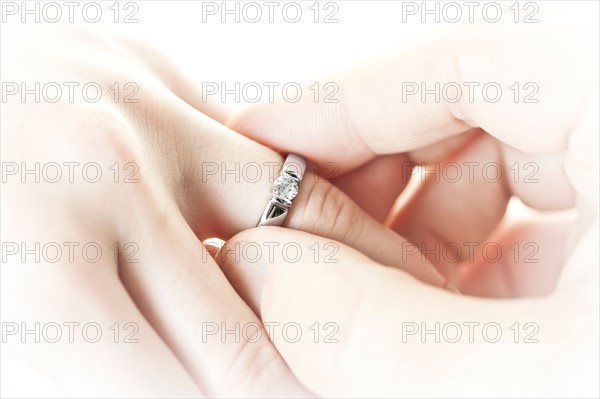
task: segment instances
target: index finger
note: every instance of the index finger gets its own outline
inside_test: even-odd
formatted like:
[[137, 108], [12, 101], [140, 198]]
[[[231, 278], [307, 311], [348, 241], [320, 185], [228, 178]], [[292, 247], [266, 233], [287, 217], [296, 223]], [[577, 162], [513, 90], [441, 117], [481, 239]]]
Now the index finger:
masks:
[[283, 99], [249, 108], [229, 121], [231, 126], [252, 138], [284, 152], [296, 152], [318, 162], [336, 161], [343, 172], [362, 165], [378, 155], [410, 151], [466, 131], [473, 127], [480, 127], [505, 143], [529, 153], [555, 152], [566, 147], [569, 134], [585, 111], [582, 107], [588, 97], [597, 91], [597, 60], [590, 55], [599, 53], [594, 39], [565, 28], [538, 24], [472, 27], [401, 48], [339, 74], [322, 80], [332, 83], [339, 90], [330, 103], [303, 96], [297, 103], [289, 103]]

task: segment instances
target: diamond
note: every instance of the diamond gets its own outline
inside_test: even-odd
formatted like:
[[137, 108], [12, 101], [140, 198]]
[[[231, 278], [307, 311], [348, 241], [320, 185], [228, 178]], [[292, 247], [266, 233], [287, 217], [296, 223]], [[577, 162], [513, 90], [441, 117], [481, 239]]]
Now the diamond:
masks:
[[276, 179], [273, 186], [273, 195], [287, 204], [291, 203], [291, 200], [294, 199], [298, 192], [298, 185], [297, 181], [293, 178], [284, 174]]

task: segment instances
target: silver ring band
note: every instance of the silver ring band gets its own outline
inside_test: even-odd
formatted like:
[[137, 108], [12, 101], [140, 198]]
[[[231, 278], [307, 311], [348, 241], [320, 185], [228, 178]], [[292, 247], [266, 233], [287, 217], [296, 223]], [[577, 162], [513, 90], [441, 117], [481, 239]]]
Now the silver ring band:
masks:
[[305, 172], [307, 165], [306, 160], [301, 156], [294, 154], [289, 154], [286, 159], [282, 169], [281, 174], [274, 182], [273, 186], [272, 197], [268, 203], [257, 225], [258, 226], [281, 226], [286, 217], [292, 201], [297, 195], [299, 186]]

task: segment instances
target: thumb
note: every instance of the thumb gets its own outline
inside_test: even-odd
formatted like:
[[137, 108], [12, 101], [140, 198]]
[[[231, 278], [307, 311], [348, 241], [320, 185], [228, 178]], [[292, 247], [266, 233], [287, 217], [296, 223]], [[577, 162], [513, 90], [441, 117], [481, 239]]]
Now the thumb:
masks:
[[[222, 250], [220, 260], [224, 271], [240, 294], [257, 308], [274, 344], [298, 379], [317, 396], [346, 396], [439, 397], [451, 392], [457, 396], [508, 396], [517, 392], [527, 392], [529, 396], [561, 395], [576, 392], [582, 396], [595, 391], [597, 364], [593, 354], [597, 348], [581, 344], [595, 342], [596, 326], [591, 318], [583, 320], [575, 309], [592, 312], [598, 308], [590, 300], [590, 289], [597, 293], [597, 285], [593, 279], [584, 287], [580, 284], [549, 297], [519, 300], [494, 300], [462, 296], [422, 283], [397, 268], [384, 267], [357, 251], [340, 243], [294, 230], [268, 227], [244, 231], [231, 239]], [[569, 359], [570, 367], [564, 367], [564, 360]], [[548, 375], [562, 375], [549, 380]]]

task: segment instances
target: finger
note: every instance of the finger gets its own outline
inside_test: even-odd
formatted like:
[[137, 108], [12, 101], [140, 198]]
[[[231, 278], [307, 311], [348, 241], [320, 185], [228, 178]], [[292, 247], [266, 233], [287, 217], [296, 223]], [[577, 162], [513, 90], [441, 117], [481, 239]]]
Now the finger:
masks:
[[[524, 152], [545, 153], [565, 149], [568, 135], [582, 117], [581, 106], [597, 88], [597, 60], [588, 59], [588, 55], [596, 53], [594, 39], [565, 29], [558, 31], [549, 26], [536, 24], [522, 24], [506, 30], [504, 26], [470, 27], [463, 32], [450, 33], [394, 52], [327, 79], [338, 84], [338, 103], [315, 103], [306, 97], [294, 104], [283, 101], [258, 105], [232, 118], [229, 122], [235, 129], [278, 150], [296, 152], [318, 162], [336, 161], [343, 172], [372, 160], [376, 155], [412, 151], [474, 127], [481, 127], [500, 140]], [[497, 102], [486, 101], [483, 95], [469, 96], [467, 88], [463, 86], [460, 99], [456, 102], [438, 101], [432, 96], [422, 98], [422, 93], [407, 96], [407, 86], [421, 90], [421, 85], [430, 90], [438, 84], [441, 88], [448, 83], [461, 85], [465, 82], [473, 82], [482, 86], [490, 81], [498, 84], [505, 92]], [[515, 102], [509, 87], [516, 82], [534, 82], [530, 88], [538, 87], [537, 103]], [[564, 63], [563, 48], [569, 48], [573, 58]], [[571, 76], [573, 80], [556, 79], [556, 76]], [[548, 66], [540, 71], [540, 65]]]
[[423, 165], [422, 182], [407, 204], [391, 219], [390, 227], [416, 245], [421, 253], [425, 254], [430, 262], [448, 279], [456, 285], [458, 277], [458, 266], [469, 259], [474, 246], [480, 247], [485, 239], [503, 218], [510, 195], [502, 170], [500, 150], [497, 140], [481, 132], [478, 136], [473, 136], [470, 142], [439, 162]]
[[576, 206], [576, 192], [565, 168], [565, 159], [566, 151], [561, 151], [549, 154], [527, 154], [505, 144], [500, 144], [500, 163], [503, 169], [502, 173], [503, 179], [509, 191], [515, 195], [526, 205], [532, 208], [543, 211], [551, 211], [569, 209]]
[[[409, 198], [410, 194], [404, 191], [415, 172], [415, 167], [428, 162], [436, 162], [441, 155], [452, 153], [452, 148], [458, 149], [468, 142], [477, 129], [473, 129], [473, 131], [441, 141], [410, 153], [385, 156], [380, 156], [362, 166], [357, 168], [334, 180], [337, 186], [341, 188], [345, 193], [363, 209], [377, 220], [381, 222], [391, 217], [390, 212], [393, 207], [399, 207], [404, 198]], [[403, 199], [399, 200], [399, 194], [403, 194]]]
[[[127, 200], [122, 201], [114, 185], [101, 183], [89, 185], [82, 191], [82, 185], [64, 180], [51, 184], [13, 179], [3, 184], [1, 207], [2, 220], [0, 233], [4, 242], [20, 243], [29, 253], [23, 258], [19, 253], [9, 256], [3, 251], [3, 261], [0, 270], [0, 311], [3, 327], [9, 324], [18, 328], [10, 338], [3, 334], [2, 350], [11, 352], [54, 380], [65, 394], [74, 397], [173, 397], [197, 397], [202, 394], [181, 364], [134, 304], [118, 278], [118, 264], [113, 255], [120, 245], [114, 220], [126, 220], [126, 211], [115, 216], [113, 210], [127, 210]], [[52, 143], [56, 134], [40, 135], [42, 144], [35, 150], [23, 154], [25, 160], [47, 161], [48, 157], [55, 160], [72, 161], [75, 153], [85, 161], [86, 152], [53, 151]], [[101, 206], [97, 199], [104, 195], [110, 191], [114, 208]], [[95, 209], [84, 218], [77, 216], [82, 209]], [[97, 146], [96, 150], [108, 155], [108, 148]], [[45, 123], [48, 133], [53, 124]], [[63, 130], [71, 127], [61, 123]], [[77, 118], [67, 118], [71, 124]]]
[[[216, 237], [225, 240], [245, 229], [255, 227], [272, 195], [273, 182], [280, 173], [282, 166], [282, 157], [273, 151], [240, 135], [196, 112], [189, 112], [175, 105], [173, 113], [165, 113], [163, 125], [158, 126], [150, 145], [165, 145], [164, 140], [175, 140], [180, 143], [166, 145], [166, 161], [156, 162], [156, 171], [147, 172], [165, 175], [169, 185], [175, 188], [174, 198], [180, 211], [192, 229], [201, 240]], [[286, 226], [335, 239], [361, 250], [386, 265], [404, 268], [411, 265], [402, 262], [399, 252], [380, 251], [384, 243], [400, 251], [406, 240], [384, 227], [358, 207], [352, 200], [332, 184], [312, 173], [306, 173], [285, 222]], [[437, 286], [445, 286], [445, 281], [429, 263], [409, 271], [419, 278]], [[172, 167], [172, 171], [165, 171], [164, 164]]]
[[409, 160], [405, 154], [378, 157], [363, 166], [352, 171], [339, 178], [335, 184], [364, 210], [376, 220], [382, 222], [387, 216], [400, 194], [406, 186], [412, 173], [412, 167], [414, 163]]
[[[454, 284], [458, 286], [459, 266], [468, 269], [475, 253], [480, 254], [480, 249], [495, 244], [494, 240], [488, 240], [488, 235], [495, 229], [503, 218], [509, 199], [514, 191], [525, 204], [546, 210], [571, 209], [575, 204], [574, 191], [562, 166], [564, 154], [529, 155], [502, 144], [485, 133], [480, 133], [471, 139], [470, 143], [444, 159], [422, 166], [421, 185], [407, 203], [389, 222], [390, 227], [417, 245], [442, 274]], [[569, 186], [570, 190], [560, 189]]]
[[[271, 334], [275, 344], [297, 377], [311, 390], [321, 396], [436, 396], [455, 391], [459, 396], [509, 395], [516, 389], [514, 384], [507, 385], [504, 381], [518, 381], [518, 391], [545, 396], [572, 392], [591, 393], [596, 391], [597, 316], [598, 303], [592, 300], [598, 292], [597, 271], [588, 270], [586, 282], [581, 280], [548, 298], [514, 301], [487, 301], [453, 294], [417, 283], [406, 274], [394, 269], [382, 267], [363, 255], [341, 244], [336, 255], [337, 263], [315, 262], [309, 247], [326, 244], [326, 240], [300, 232], [275, 228], [261, 228], [242, 233], [236, 239], [258, 242], [295, 242], [302, 250], [302, 255], [292, 263], [279, 250], [269, 254], [265, 246], [261, 258], [252, 263], [244, 261], [228, 263], [229, 273], [244, 273], [248, 279], [263, 275], [262, 291], [257, 293], [263, 321], [284, 325], [293, 321], [304, 330], [334, 326], [334, 342], [325, 342], [309, 334], [293, 344], [281, 338], [281, 332]], [[534, 327], [535, 344], [524, 344], [522, 335], [516, 340], [510, 329], [522, 329], [525, 322]], [[502, 337], [482, 331], [491, 322], [502, 329]], [[446, 334], [446, 325], [461, 328], [461, 336]], [[559, 360], [566, 358], [575, 360], [567, 367]], [[548, 380], [548, 375], [559, 375], [566, 378]], [[472, 335], [468, 332], [468, 323], [474, 328]]]
[[[25, 232], [7, 231], [3, 222], [3, 236], [29, 243], [30, 249], [36, 243], [70, 243], [74, 249], [71, 255], [66, 255], [67, 248], [63, 248], [58, 263], [54, 262], [55, 253], [40, 257], [40, 261], [35, 263], [33, 255], [24, 264], [19, 257], [4, 262], [1, 269], [1, 309], [3, 328], [3, 349], [52, 379], [64, 395], [71, 397], [171, 397], [175, 395], [183, 397], [200, 397], [201, 393], [187, 372], [133, 303], [118, 278], [110, 249], [115, 243], [110, 239], [101, 238], [96, 234], [73, 234], [76, 229], [61, 223], [62, 232], [55, 232], [44, 238], [36, 228]], [[51, 212], [31, 211], [37, 223], [46, 220], [47, 227], [53, 225]], [[81, 249], [85, 245], [103, 249], [99, 260], [91, 249], [89, 259]], [[4, 330], [10, 325], [15, 334], [5, 335]], [[23, 219], [18, 225], [23, 228]]]
[[[44, 280], [54, 282], [53, 286], [29, 282], [26, 287], [16, 283], [12, 288], [7, 286], [13, 279], [3, 272], [3, 304], [24, 298], [16, 310], [7, 305], [2, 306], [3, 322], [16, 326], [17, 334], [4, 342], [3, 348], [52, 379], [62, 393], [71, 397], [172, 397], [175, 391], [180, 397], [198, 397], [202, 395], [189, 375], [152, 327], [139, 312], [114, 274], [99, 277], [92, 283], [74, 279], [66, 279], [65, 283], [56, 284], [56, 280]], [[21, 338], [25, 328], [35, 332], [37, 323], [37, 330], [47, 332]], [[84, 290], [72, 290], [75, 284]], [[20, 294], [14, 292], [18, 288], [22, 290]], [[70, 292], [67, 300], [65, 292]], [[29, 293], [29, 297], [20, 297]]]
[[[133, 178], [147, 188], [149, 197], [163, 198], [164, 194], [154, 186], [165, 187], [193, 230], [201, 240], [212, 238], [227, 238], [241, 230], [256, 225], [268, 199], [264, 199], [272, 190], [271, 185], [279, 171], [276, 167], [281, 165], [282, 157], [277, 153], [234, 132], [183, 102], [171, 92], [162, 87], [142, 96], [139, 102], [130, 104], [131, 114], [131, 128], [144, 132], [137, 145], [143, 149], [138, 151], [124, 150], [119, 155], [124, 164], [144, 165]], [[138, 117], [148, 112], [148, 107], [157, 108], [163, 109], [161, 115], [148, 124], [148, 119]], [[114, 140], [120, 149], [132, 145], [118, 137]], [[161, 181], [163, 186], [150, 183]]]
[[391, 217], [390, 213], [392, 207], [399, 206], [398, 197], [402, 192], [404, 198], [409, 198], [409, 194], [404, 191], [415, 172], [415, 167], [439, 161], [440, 157], [443, 157], [464, 146], [474, 135], [479, 133], [479, 129], [474, 129], [463, 134], [446, 139], [426, 147], [408, 153], [377, 157], [373, 160], [335, 180], [337, 186], [369, 214], [379, 221], [383, 221]]
[[488, 256], [479, 250], [471, 265], [461, 273], [459, 286], [462, 293], [469, 295], [502, 298], [513, 297], [538, 296], [548, 295], [554, 291], [564, 264], [568, 256], [568, 242], [573, 230], [573, 215], [567, 215], [555, 220], [535, 220], [504, 226], [490, 238], [489, 242], [493, 244], [498, 251], [496, 255]]
[[289, 395], [306, 397], [311, 395], [296, 379], [269, 340], [259, 319], [232, 288], [211, 256], [189, 228], [186, 222], [177, 212], [175, 204], [171, 204], [165, 215], [147, 212], [143, 225], [126, 232], [127, 240], [139, 243], [138, 263], [124, 262], [119, 274], [137, 306], [193, 377], [196, 382], [208, 396], [280, 397]]
[[294, 201], [283, 226], [317, 235], [341, 242], [354, 248], [384, 265], [399, 268], [408, 272], [420, 280], [436, 286], [456, 290], [429, 262], [413, 263], [405, 262], [405, 250], [410, 244], [406, 239], [383, 225], [366, 213], [345, 194], [334, 185], [316, 176], [309, 174], [304, 177], [298, 194]]

